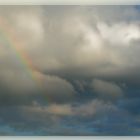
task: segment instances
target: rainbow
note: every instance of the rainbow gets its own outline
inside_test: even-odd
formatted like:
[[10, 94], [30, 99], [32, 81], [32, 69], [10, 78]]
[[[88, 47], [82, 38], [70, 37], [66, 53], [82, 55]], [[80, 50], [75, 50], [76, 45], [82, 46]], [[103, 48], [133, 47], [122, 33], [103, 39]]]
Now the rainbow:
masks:
[[13, 49], [17, 58], [20, 62], [22, 66], [26, 69], [26, 72], [30, 78], [34, 81], [39, 88], [42, 88], [41, 81], [42, 81], [40, 76], [37, 71], [37, 69], [33, 64], [31, 60], [27, 54], [27, 53], [24, 52], [22, 48], [23, 48], [24, 45], [23, 44], [19, 38], [19, 37], [16, 36], [15, 32], [8, 22], [4, 19], [5, 18], [0, 17], [0, 34], [3, 38], [6, 43], [7, 43], [6, 45], [12, 49], [12, 51]]

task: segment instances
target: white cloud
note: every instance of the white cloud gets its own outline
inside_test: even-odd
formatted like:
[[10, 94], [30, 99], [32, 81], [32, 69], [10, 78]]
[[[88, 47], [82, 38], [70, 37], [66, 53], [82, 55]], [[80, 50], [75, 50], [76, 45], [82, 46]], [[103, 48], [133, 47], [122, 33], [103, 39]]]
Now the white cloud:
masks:
[[43, 24], [40, 17], [34, 13], [22, 12], [23, 13], [19, 13], [16, 15], [15, 22], [16, 29], [15, 29], [24, 40], [24, 41], [26, 40], [30, 40], [26, 42], [32, 42], [33, 44], [31, 45], [35, 45], [35, 43], [41, 43], [39, 42], [43, 41], [44, 33]]
[[130, 43], [134, 43], [132, 42], [140, 39], [140, 30], [139, 25], [135, 24], [123, 23], [118, 23], [111, 26], [108, 25], [104, 23], [100, 23], [98, 24], [97, 25], [97, 26], [100, 32], [102, 37], [113, 45], [117, 46], [119, 45], [128, 46], [132, 44]]

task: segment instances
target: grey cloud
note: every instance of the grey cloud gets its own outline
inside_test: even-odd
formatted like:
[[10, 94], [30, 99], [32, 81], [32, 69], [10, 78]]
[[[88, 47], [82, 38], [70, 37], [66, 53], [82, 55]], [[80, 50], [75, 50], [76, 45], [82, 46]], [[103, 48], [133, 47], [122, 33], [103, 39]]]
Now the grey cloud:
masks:
[[[91, 135], [95, 134], [97, 135], [101, 135], [122, 134], [119, 130], [125, 128], [129, 126], [128, 122], [131, 117], [127, 117], [128, 113], [121, 110], [112, 104], [110, 103], [104, 102], [100, 100], [92, 100], [94, 101], [84, 104], [83, 104], [76, 106], [68, 104], [60, 105], [55, 104], [47, 106], [42, 106], [38, 104], [35, 104], [31, 106], [16, 106], [6, 107], [0, 108], [2, 114], [1, 117], [2, 121], [8, 123], [10, 128], [14, 129], [22, 135], [22, 131], [23, 132], [29, 131], [25, 134], [28, 134], [33, 131], [38, 131], [37, 134], [50, 135]], [[79, 130], [75, 130], [76, 132], [71, 131], [71, 133], [67, 132], [66, 130], [71, 130], [71, 128], [79, 128]], [[85, 128], [89, 129], [91, 130], [84, 131]], [[118, 130], [117, 132], [113, 131], [114, 130]], [[104, 132], [105, 125], [107, 129], [106, 128]], [[111, 127], [114, 127], [112, 131]], [[16, 118], [15, 116], [14, 114], [16, 114]], [[65, 128], [65, 131], [63, 131], [64, 129]], [[37, 130], [40, 129], [40, 131]], [[32, 135], [32, 133], [29, 134]], [[10, 113], [13, 112], [12, 114]], [[123, 118], [126, 117], [125, 119]]]
[[97, 95], [98, 93], [98, 96], [102, 98], [102, 99], [113, 100], [117, 99], [123, 96], [123, 91], [119, 86], [114, 83], [110, 82], [97, 79], [94, 79], [91, 85], [93, 90], [93, 93], [94, 91]]
[[51, 76], [42, 74], [38, 72], [36, 72], [40, 78], [41, 79], [32, 79], [34, 78], [26, 72], [21, 70], [20, 71], [18, 70], [15, 74], [15, 70], [8, 70], [10, 71], [5, 71], [2, 73], [1, 71], [1, 76], [2, 80], [0, 84], [1, 88], [1, 95], [0, 93], [1, 100], [1, 105], [6, 105], [14, 104], [12, 105], [19, 104], [31, 104], [33, 100], [35, 100], [45, 102], [68, 102], [72, 100], [73, 100], [74, 96], [75, 96], [76, 92], [72, 85], [67, 81], [63, 79], [56, 76]]
[[[135, 19], [132, 19], [133, 22], [128, 22], [128, 20], [122, 20], [126, 18], [128, 19], [128, 15], [124, 15], [120, 14], [120, 7], [115, 7], [115, 9], [109, 8], [113, 17], [114, 18], [110, 20], [116, 20], [120, 15], [120, 19], [112, 23], [110, 27], [109, 23], [104, 18], [111, 15], [109, 15], [105, 12], [101, 13], [103, 8], [103, 11], [110, 11], [105, 8], [87, 7], [85, 8], [81, 7], [82, 13], [78, 12], [74, 9], [75, 14], [70, 14], [69, 11], [65, 10], [66, 12], [65, 16], [61, 17], [61, 18], [56, 25], [55, 21], [55, 17], [51, 18], [51, 16], [46, 19], [51, 21], [52, 25], [50, 28], [46, 28], [46, 35], [48, 39], [46, 42], [46, 46], [43, 49], [48, 51], [47, 64], [42, 63], [45, 57], [41, 58], [36, 61], [40, 62], [40, 66], [45, 73], [50, 73], [62, 76], [68, 78], [75, 78], [73, 77], [79, 78], [100, 77], [100, 78], [104, 77], [107, 79], [111, 78], [115, 80], [119, 79], [119, 77], [122, 82], [121, 76], [125, 79], [125, 83], [131, 81], [124, 78], [132, 73], [133, 69], [137, 67], [138, 63], [135, 58], [131, 52], [138, 53], [137, 47], [134, 42], [133, 39], [129, 41], [124, 45], [124, 43], [128, 40], [122, 37], [119, 39], [119, 37], [111, 38], [115, 35], [116, 29], [118, 33], [118, 36], [122, 36], [125, 34], [129, 34], [129, 38], [131, 38], [130, 34], [133, 34], [132, 39], [135, 35], [139, 36], [139, 26], [137, 21], [135, 24]], [[130, 13], [138, 16], [137, 11], [133, 8], [128, 7], [123, 9], [122, 13], [128, 13], [125, 11], [134, 11]], [[100, 17], [100, 19], [95, 18], [92, 13], [96, 13], [95, 15]], [[107, 31], [107, 32], [106, 33], [103, 27], [107, 27]], [[56, 44], [52, 39], [52, 38], [58, 42], [60, 42]], [[60, 53], [64, 52], [63, 57]], [[108, 37], [107, 33], [110, 33], [110, 36]], [[131, 58], [132, 62], [131, 64], [129, 63]], [[112, 41], [117, 38], [116, 42]], [[87, 12], [89, 14], [82, 14]], [[102, 24], [103, 22], [103, 26], [98, 26]], [[90, 23], [93, 22], [94, 26]], [[89, 16], [89, 19], [85, 18]], [[46, 52], [42, 52], [42, 56], [43, 54]], [[127, 73], [125, 72], [127, 68]], [[79, 7], [76, 9], [80, 9]], [[59, 35], [56, 34], [59, 33]]]
[[[140, 68], [139, 55], [140, 30], [139, 23], [139, 10], [132, 6], [84, 6], [71, 6], [67, 7], [47, 6], [0, 6], [0, 21], [5, 21], [13, 32], [20, 44], [18, 47], [28, 56], [34, 67], [32, 71], [36, 78], [33, 80], [28, 73], [27, 67], [24, 67], [20, 60], [15, 56], [17, 52], [8, 46], [3, 38], [0, 39], [0, 103], [1, 121], [20, 131], [29, 130], [38, 131], [35, 129], [42, 129], [38, 134], [61, 134], [65, 135], [80, 134], [91, 135], [93, 134], [108, 135], [130, 134], [138, 134], [140, 130], [136, 126], [136, 122], [140, 122], [133, 120], [139, 116], [138, 105], [139, 100], [131, 100], [130, 97], [137, 98], [139, 91], [135, 92], [137, 86], [139, 90], [140, 80], [140, 76], [139, 72]], [[129, 98], [130, 101], [127, 101], [123, 98]], [[74, 127], [76, 132], [71, 131]], [[121, 100], [124, 104], [120, 104]]]
[[[46, 82], [46, 95], [55, 100], [61, 100], [61, 94], [69, 98], [75, 91], [70, 82], [74, 83], [77, 80], [91, 80], [95, 78], [103, 79], [106, 81], [112, 81], [120, 84], [124, 83], [129, 86], [139, 84], [139, 46], [138, 48], [140, 31], [139, 30], [139, 12], [136, 8], [129, 6], [123, 8], [120, 6], [110, 7], [82, 6], [69, 6], [68, 9], [64, 7], [58, 8], [51, 6], [34, 6], [30, 7], [26, 6], [14, 7], [5, 6], [1, 8], [1, 15], [8, 23], [15, 32], [16, 35], [23, 45], [20, 46], [23, 51], [28, 55], [35, 67], [36, 71], [40, 71], [40, 73], [44, 73], [44, 77], [50, 79], [48, 75], [52, 74], [52, 79], [54, 79], [54, 75], [57, 77], [56, 80], [63, 84], [55, 84], [58, 82], [52, 82], [56, 85], [56, 89], [47, 86], [47, 79]], [[25, 71], [19, 62], [16, 62], [13, 51], [11, 54], [11, 49], [5, 47], [1, 47], [1, 67], [2, 75], [1, 73], [2, 84], [10, 85], [12, 83], [11, 87], [17, 90], [16, 88], [23, 89], [24, 93], [29, 89], [30, 91], [36, 89], [36, 87], [29, 78], [26, 77]], [[68, 88], [59, 90], [60, 98], [54, 94], [60, 86], [64, 85]], [[67, 95], [63, 94], [66, 90], [69, 89]], [[16, 72], [16, 78], [10, 75], [15, 75]], [[117, 37], [113, 37], [116, 33]], [[13, 78], [16, 82], [12, 82]], [[49, 92], [47, 94], [47, 87]], [[22, 82], [21, 79], [25, 79]]]
[[[139, 26], [135, 19], [133, 19], [133, 14], [138, 18], [138, 12], [135, 8], [131, 7], [124, 7], [122, 11], [122, 6], [108, 7], [98, 7], [92, 6], [86, 7], [70, 6], [67, 10], [65, 7], [60, 10], [57, 7], [54, 11], [52, 6], [44, 6], [42, 11], [41, 7], [28, 7], [24, 7], [14, 9], [13, 13], [18, 11], [18, 14], [14, 14], [7, 12], [13, 25], [11, 26], [16, 30], [17, 34], [22, 40], [25, 44], [23, 50], [28, 53], [33, 62], [36, 67], [45, 73], [58, 75], [67, 78], [74, 77], [79, 78], [99, 77], [112, 78], [120, 77], [120, 81], [122, 76], [129, 75], [130, 71], [125, 72], [126, 70], [135, 68], [139, 63], [134, 60], [132, 52], [136, 53], [136, 47], [134, 43], [133, 38], [137, 38], [139, 41]], [[130, 58], [134, 61], [133, 65], [130, 65]], [[34, 32], [35, 36], [30, 36], [30, 32]], [[116, 32], [117, 30], [117, 37], [113, 37]], [[128, 17], [128, 11], [132, 15]], [[126, 39], [124, 34], [128, 34]], [[111, 23], [107, 20], [114, 21]], [[129, 22], [130, 19], [133, 22]], [[82, 56], [85, 59], [81, 59]], [[20, 22], [23, 20], [25, 22]], [[26, 12], [24, 12], [26, 8]]]
[[72, 84], [67, 81], [66, 80], [56, 76], [42, 75], [43, 76], [42, 78], [44, 82], [43, 85], [44, 85], [43, 88], [44, 89], [46, 93], [44, 93], [46, 97], [47, 100], [48, 98], [48, 102], [54, 101], [55, 102], [67, 102], [73, 100], [75, 95], [76, 95], [76, 92]]
[[[138, 10], [132, 7], [125, 7], [123, 8], [118, 6], [112, 7], [99, 7], [91, 6], [87, 7], [81, 6], [69, 6], [68, 9], [64, 7], [60, 9], [52, 6], [35, 6], [30, 7], [26, 6], [16, 7], [10, 7], [6, 6], [1, 8], [1, 15], [8, 23], [15, 32], [16, 35], [21, 42], [21, 48], [30, 58], [36, 70], [44, 74], [42, 79], [46, 79], [46, 85], [45, 94], [53, 100], [61, 102], [65, 98], [70, 99], [75, 93], [73, 86], [70, 82], [74, 83], [77, 80], [91, 80], [95, 78], [103, 79], [106, 81], [112, 81], [121, 84], [125, 83], [130, 85], [132, 84], [139, 83], [139, 54], [138, 56], [139, 49], [138, 45], [140, 32], [139, 29], [138, 16]], [[10, 84], [14, 93], [19, 87], [19, 90], [24, 89], [22, 93], [38, 91], [36, 85], [26, 76], [25, 71], [20, 63], [15, 61], [14, 52], [11, 53], [11, 49], [2, 46], [1, 51], [1, 69], [2, 73], [1, 76], [2, 80], [1, 83], [8, 85], [10, 90]], [[128, 17], [128, 10], [132, 14]], [[56, 88], [51, 87], [53, 82]], [[56, 91], [60, 94], [57, 97]], [[118, 37], [113, 37], [115, 33]], [[52, 79], [50, 80], [50, 74], [52, 75]], [[14, 73], [16, 73], [16, 78], [15, 78]]]

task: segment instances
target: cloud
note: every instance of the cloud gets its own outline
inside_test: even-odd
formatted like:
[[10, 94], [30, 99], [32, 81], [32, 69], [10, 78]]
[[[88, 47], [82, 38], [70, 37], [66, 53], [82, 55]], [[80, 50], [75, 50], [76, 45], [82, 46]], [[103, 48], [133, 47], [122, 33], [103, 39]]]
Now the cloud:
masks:
[[[74, 10], [72, 13], [64, 8], [61, 9], [62, 11], [58, 12], [57, 7], [54, 12], [54, 10], [49, 10], [53, 7], [48, 7], [43, 10], [46, 12], [46, 17], [43, 22], [45, 24], [44, 28], [45, 36], [44, 44], [35, 49], [32, 54], [31, 57], [36, 65], [42, 71], [47, 74], [49, 73], [61, 76], [69, 79], [97, 77], [101, 78], [103, 77], [109, 80], [122, 81], [123, 78], [126, 83], [132, 83], [131, 74], [134, 70], [138, 71], [139, 62], [138, 61], [138, 54], [139, 48], [137, 47], [137, 43], [139, 40], [139, 25], [137, 20], [138, 18], [138, 11], [134, 8], [128, 6], [127, 8], [117, 7], [113, 8], [111, 7], [107, 8], [103, 7], [69, 7]], [[127, 15], [128, 10], [131, 14], [131, 16]], [[65, 16], [61, 13], [65, 10]], [[113, 37], [115, 33], [117, 37]], [[60, 15], [59, 21], [57, 20]], [[131, 59], [132, 63], [129, 63]], [[93, 16], [93, 12], [95, 16]], [[44, 63], [44, 59], [46, 60]]]
[[130, 111], [130, 114], [138, 116], [140, 113], [139, 109], [138, 109], [140, 106], [140, 99], [137, 97], [133, 97], [135, 98], [127, 98], [123, 100], [121, 100], [119, 104], [120, 108], [127, 110], [129, 113]]
[[[139, 58], [140, 29], [139, 26], [139, 10], [134, 6], [46, 6], [0, 6], [0, 23], [3, 21], [5, 23], [7, 30], [11, 30], [17, 41], [20, 42], [18, 46], [21, 50], [22, 54], [11, 47], [12, 43], [7, 45], [8, 34], [5, 33], [5, 39], [1, 33], [0, 40], [0, 107], [1, 113], [0, 117], [1, 123], [7, 124], [8, 128], [15, 134], [9, 125], [17, 130], [26, 130], [37, 132], [36, 128], [42, 130], [36, 134], [77, 134], [82, 135], [103, 134], [129, 134], [132, 122], [133, 126], [131, 134], [135, 134], [139, 133], [139, 129], [137, 129], [135, 119], [139, 116], [138, 105], [139, 100], [131, 99], [131, 97], [138, 98], [139, 88], [140, 83], [139, 76], [140, 65]], [[19, 57], [24, 54], [31, 63], [32, 67], [25, 66]], [[4, 27], [0, 24], [0, 29], [4, 31]]]
[[[126, 83], [131, 82], [128, 78], [132, 76], [130, 74], [135, 68], [139, 70], [138, 54], [139, 48], [137, 47], [137, 43], [139, 39], [140, 34], [138, 20], [138, 10], [130, 6], [121, 8], [121, 6], [115, 7], [97, 7], [93, 6], [85, 7], [71, 6], [66, 9], [65, 7], [61, 8], [54, 8], [53, 6], [41, 7], [42, 6], [35, 7], [21, 6], [21, 8], [17, 7], [10, 9], [14, 11], [10, 13], [10, 10], [5, 11], [3, 7], [1, 10], [3, 11], [2, 15], [11, 25], [19, 39], [24, 44], [22, 49], [26, 52], [34, 65], [38, 69], [42, 72], [48, 74], [56, 75], [59, 77], [68, 78], [66, 79], [83, 78], [97, 77], [101, 78], [103, 77], [109, 80], [118, 80], [122, 81], [121, 77], [123, 77]], [[131, 14], [128, 17], [128, 11]], [[113, 37], [115, 33], [117, 37]], [[8, 9], [10, 7], [4, 7]], [[82, 56], [85, 59], [81, 59]], [[130, 59], [132, 62], [130, 65]]]
[[[1, 117], [0, 115], [1, 122], [8, 122], [8, 124], [13, 125], [25, 123], [25, 124], [28, 123], [33, 124], [34, 123], [40, 126], [42, 125], [40, 124], [45, 124], [42, 126], [49, 125], [55, 125], [55, 123], [59, 125], [60, 125], [61, 121], [63, 121], [63, 117], [70, 117], [70, 118], [74, 117], [84, 119], [93, 118], [93, 120], [100, 116], [107, 113], [108, 112], [116, 111], [118, 110], [117, 107], [112, 104], [108, 102], [105, 102], [101, 100], [96, 100], [98, 99], [82, 104], [75, 105], [73, 104], [55, 104], [43, 105], [34, 102], [32, 105], [8, 106], [3, 106], [0, 108], [1, 112]], [[31, 126], [28, 127], [32, 127], [32, 125]], [[15, 115], [16, 113], [16, 117]], [[47, 117], [47, 121], [46, 119]]]
[[[93, 100], [93, 101], [82, 104], [78, 104], [77, 106], [70, 104], [62, 104], [64, 105], [56, 104], [51, 104], [47, 106], [42, 105], [38, 104], [34, 104], [30, 106], [16, 106], [2, 107], [0, 108], [1, 112], [1, 117], [2, 121], [6, 123], [10, 129], [15, 130], [13, 134], [19, 135], [23, 133], [24, 132], [28, 135], [32, 135], [32, 131], [37, 132], [38, 135], [42, 135], [40, 134], [47, 135], [94, 135], [92, 134], [101, 135], [122, 134], [120, 133], [122, 132], [118, 130], [121, 129], [126, 128], [129, 122], [131, 117], [127, 117], [128, 113], [118, 108], [111, 103], [102, 101], [103, 100]], [[78, 128], [78, 130], [76, 129], [73, 131], [74, 128]], [[69, 133], [69, 130], [71, 130], [71, 133]], [[133, 135], [133, 132], [129, 133]], [[40, 131], [37, 130], [40, 129]], [[107, 129], [104, 128], [106, 127]], [[117, 130], [115, 131], [112, 130]]]
[[[111, 26], [113, 27], [107, 26], [107, 25], [103, 23], [99, 23], [97, 26], [100, 32], [102, 37], [108, 41], [113, 45], [117, 46], [118, 45], [123, 45], [124, 47], [127, 46], [132, 45], [129, 43], [134, 43], [132, 42], [140, 39], [140, 32], [139, 25], [135, 24], [134, 24], [118, 23], [118, 24]], [[115, 38], [113, 37], [114, 33], [116, 37]]]
[[110, 99], [108, 100], [113, 99], [117, 99], [123, 96], [123, 92], [121, 88], [117, 85], [114, 83], [102, 80], [96, 79], [95, 78], [92, 82], [91, 87], [92, 85], [93, 91], [93, 92], [97, 93], [99, 97], [101, 97], [103, 99]]
[[35, 72], [36, 76], [39, 76], [34, 79], [32, 79], [31, 75], [28, 75], [28, 73], [24, 71], [20, 70], [18, 70], [15, 74], [15, 71], [14, 70], [10, 70], [8, 71], [4, 71], [3, 74], [1, 70], [1, 76], [3, 80], [1, 82], [1, 95], [0, 93], [1, 100], [1, 104], [7, 104], [7, 105], [11, 104], [15, 105], [16, 104], [31, 104], [33, 100], [37, 99], [35, 100], [39, 101], [40, 100], [44, 102], [55, 102], [59, 103], [64, 102], [68, 102], [72, 100], [73, 100], [74, 96], [75, 96], [76, 92], [73, 86], [67, 81], [63, 79], [56, 76], [51, 76], [42, 74], [38, 72]]
[[72, 84], [67, 81], [66, 80], [56, 76], [42, 75], [43, 87], [42, 87], [45, 91], [47, 93], [44, 93], [46, 97], [47, 100], [48, 98], [48, 102], [50, 101], [54, 102], [52, 101], [57, 102], [67, 102], [73, 100], [75, 95], [76, 95], [76, 92]]
[[39, 107], [41, 112], [42, 111], [43, 111], [49, 114], [61, 116], [61, 115], [64, 116], [74, 116], [87, 117], [91, 116], [93, 117], [97, 116], [101, 114], [101, 112], [102, 112], [106, 113], [105, 112], [117, 109], [114, 105], [109, 102], [105, 102], [101, 100], [95, 99], [86, 103], [74, 105], [75, 104], [52, 104], [46, 107], [40, 106], [34, 106], [37, 107], [35, 110]]
[[[52, 6], [33, 6], [29, 7], [27, 6], [13, 7], [5, 6], [1, 8], [1, 18], [6, 20], [8, 24], [13, 30], [16, 36], [21, 42], [21, 48], [25, 54], [29, 57], [35, 68], [35, 73], [40, 73], [43, 81], [42, 81], [45, 91], [46, 96], [55, 102], [63, 102], [65, 98], [68, 100], [76, 94], [74, 81], [90, 81], [95, 78], [98, 79], [104, 79], [104, 81], [112, 81], [113, 83], [126, 84], [126, 87], [139, 85], [139, 69], [140, 65], [139, 60], [139, 37], [140, 35], [138, 19], [139, 15], [139, 11], [134, 7], [123, 7], [119, 6], [111, 7], [86, 6], [88, 7], [73, 6], [57, 8]], [[9, 89], [8, 90], [14, 93], [22, 93], [22, 95], [29, 93], [33, 93], [39, 89], [34, 82], [26, 75], [27, 69], [22, 67], [22, 63], [15, 57], [16, 53], [10, 48], [6, 47], [5, 41], [1, 41], [1, 75], [1, 86]], [[116, 96], [116, 89], [120, 96], [121, 90], [110, 83], [110, 88], [114, 86]], [[82, 87], [85, 93], [85, 88], [90, 87], [90, 82], [87, 83], [86, 87]], [[116, 37], [113, 37], [115, 33]]]

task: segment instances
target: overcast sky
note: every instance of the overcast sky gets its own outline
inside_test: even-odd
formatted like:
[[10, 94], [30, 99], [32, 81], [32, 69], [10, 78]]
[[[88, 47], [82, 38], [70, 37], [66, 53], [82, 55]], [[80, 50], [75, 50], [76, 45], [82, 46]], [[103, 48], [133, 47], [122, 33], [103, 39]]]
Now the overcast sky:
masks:
[[139, 6], [0, 6], [0, 135], [140, 135], [140, 11]]

